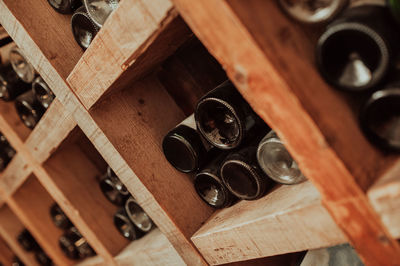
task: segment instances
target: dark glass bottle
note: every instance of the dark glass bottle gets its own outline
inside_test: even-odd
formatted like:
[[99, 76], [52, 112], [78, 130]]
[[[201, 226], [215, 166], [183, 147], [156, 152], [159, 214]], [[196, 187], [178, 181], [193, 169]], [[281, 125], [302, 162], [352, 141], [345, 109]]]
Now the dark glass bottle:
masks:
[[138, 239], [144, 235], [144, 233], [136, 228], [129, 218], [124, 208], [120, 208], [115, 214], [113, 219], [114, 223], [115, 226], [122, 236], [131, 241]]
[[95, 252], [78, 230], [77, 228], [71, 227], [60, 237], [59, 241], [59, 245], [61, 249], [67, 257], [73, 260], [77, 260], [89, 257], [95, 255]]
[[53, 9], [62, 14], [72, 14], [73, 12], [74, 11], [82, 5], [82, 1], [80, 0], [48, 0], [48, 2], [52, 7]]
[[39, 265], [44, 266], [50, 266], [54, 265], [52, 261], [44, 251], [40, 248], [37, 250], [36, 250], [34, 255], [36, 260], [37, 261]]
[[221, 154], [208, 164], [201, 170], [197, 173], [194, 182], [194, 186], [198, 194], [204, 202], [211, 206], [215, 208], [223, 208], [228, 207], [234, 203], [235, 198], [233, 194], [227, 189], [220, 176], [220, 168], [224, 159], [227, 154]]
[[102, 27], [102, 26], [105, 22], [109, 16], [118, 6], [120, 0], [83, 0], [87, 11], [89, 15], [92, 20], [98, 27]]
[[144, 233], [146, 233], [150, 231], [154, 226], [154, 224], [150, 217], [147, 214], [136, 201], [133, 197], [130, 197], [126, 202], [125, 206], [125, 210], [128, 217], [133, 224], [136, 228]]
[[29, 90], [30, 89], [30, 85], [21, 80], [17, 74], [15, 72], [11, 65], [4, 65], [0, 67], [0, 98], [4, 100], [5, 101], [11, 101], [21, 94]]
[[83, 49], [87, 49], [92, 41], [99, 30], [98, 26], [95, 25], [87, 13], [84, 6], [82, 6], [76, 10], [72, 16], [71, 21], [71, 25], [73, 34], [76, 41]]
[[212, 145], [220, 149], [228, 150], [238, 147], [244, 139], [249, 138], [258, 128], [263, 126], [263, 122], [256, 114], [230, 81], [226, 81], [211, 91], [201, 98], [196, 107], [195, 116], [196, 124], [199, 131], [206, 140]]
[[65, 230], [73, 226], [70, 220], [59, 206], [59, 205], [55, 203], [55, 204], [52, 205], [50, 209], [50, 215], [52, 219], [52, 220], [57, 227]]
[[261, 141], [258, 146], [257, 151], [257, 159], [258, 163], [263, 171], [272, 179], [279, 183], [284, 184], [296, 184], [302, 182], [306, 180], [305, 176], [303, 175], [298, 166], [287, 150], [284, 144], [275, 132], [271, 130]]
[[15, 106], [18, 114], [20, 118], [23, 122], [28, 128], [33, 129], [39, 121], [40, 119], [43, 115], [45, 111], [45, 110], [41, 104], [37, 100], [35, 95], [32, 90], [29, 91], [17, 97], [15, 101]]
[[13, 69], [20, 79], [27, 83], [32, 83], [34, 79], [37, 74], [33, 66], [29, 62], [23, 53], [21, 49], [16, 46], [14, 46], [14, 47], [10, 49], [9, 55], [9, 59]]
[[115, 205], [120, 206], [124, 206], [125, 203], [130, 194], [126, 187], [120, 180], [109, 166], [108, 166], [106, 174], [103, 177], [99, 184], [101, 190], [105, 196], [109, 201]]
[[324, 78], [331, 84], [338, 88], [349, 91], [360, 91], [367, 90], [379, 84], [387, 75], [397, 53], [398, 33], [393, 24], [388, 8], [380, 5], [360, 5], [344, 11], [343, 15], [328, 25], [326, 30], [319, 39], [316, 50], [316, 59], [319, 70]]
[[194, 115], [191, 115], [172, 130], [164, 137], [162, 145], [164, 154], [169, 163], [181, 172], [188, 173], [198, 170], [207, 161], [208, 153], [211, 149], [211, 146], [203, 140], [201, 136], [196, 129], [196, 124], [194, 119]]
[[279, 0], [280, 5], [287, 14], [294, 19], [303, 23], [311, 24], [322, 23], [328, 21], [332, 19], [346, 7], [349, 1], [347, 0], [310, 0], [306, 1], [290, 0]]
[[47, 84], [43, 79], [43, 78], [39, 76], [33, 81], [32, 85], [32, 89], [35, 95], [36, 95], [36, 99], [40, 102], [45, 109], [47, 109], [50, 105], [53, 100], [54, 100], [55, 96]]
[[39, 247], [38, 243], [36, 241], [31, 234], [27, 229], [25, 229], [17, 236], [17, 240], [21, 246], [22, 246], [25, 251], [33, 251], [38, 249]]
[[18, 258], [20, 257], [15, 256], [13, 257], [12, 266], [25, 266], [25, 264]]
[[388, 85], [385, 89], [379, 90], [373, 93], [363, 106], [359, 115], [361, 127], [368, 138], [374, 143], [385, 149], [400, 151], [400, 83]]
[[0, 171], [2, 171], [5, 169], [16, 153], [16, 152], [11, 146], [3, 134], [0, 133]]
[[387, 3], [390, 10], [394, 18], [397, 22], [399, 25], [400, 23], [400, 1], [398, 0], [387, 0]]
[[221, 176], [224, 183], [229, 190], [238, 198], [246, 200], [255, 200], [265, 195], [265, 192], [273, 186], [273, 182], [261, 169], [258, 164], [256, 155], [257, 151], [257, 145], [249, 145], [228, 155], [221, 167]]

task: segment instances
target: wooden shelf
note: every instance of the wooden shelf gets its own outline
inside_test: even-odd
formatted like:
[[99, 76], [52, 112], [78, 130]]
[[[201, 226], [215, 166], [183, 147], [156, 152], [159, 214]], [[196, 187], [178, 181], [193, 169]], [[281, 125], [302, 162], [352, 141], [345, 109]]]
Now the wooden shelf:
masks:
[[50, 207], [54, 204], [54, 200], [36, 178], [34, 175], [31, 175], [12, 197], [7, 200], [7, 204], [25, 226], [31, 233], [42, 248], [53, 261], [56, 265], [71, 265], [74, 263], [66, 258], [60, 248], [59, 249], [58, 241], [63, 232], [54, 225], [49, 213]]
[[17, 217], [6, 204], [0, 208], [0, 235], [17, 256], [27, 265], [32, 265], [36, 266], [38, 265], [34, 257], [33, 253], [25, 251], [20, 245], [17, 240], [17, 236], [26, 228], [24, 226]]
[[[0, 177], [0, 235], [14, 251], [29, 260], [15, 245], [16, 229], [26, 226], [57, 264], [71, 264], [56, 246], [60, 231], [51, 224], [48, 209], [51, 203], [57, 202], [97, 252], [98, 256], [82, 261], [81, 265], [123, 265], [136, 262], [142, 265], [166, 264], [177, 265], [198, 265], [230, 263], [249, 265], [252, 258], [254, 265], [280, 265], [273, 255], [327, 246], [349, 241], [353, 244], [367, 265], [391, 265], [398, 261], [399, 247], [393, 238], [400, 237], [400, 219], [397, 214], [400, 184], [396, 179], [400, 170], [397, 156], [382, 153], [370, 144], [361, 133], [354, 111], [354, 103], [325, 84], [314, 67], [313, 46], [319, 30], [297, 25], [285, 17], [274, 1], [250, 0], [245, 2], [234, 0], [219, 1], [159, 0], [124, 0], [107, 21], [85, 52], [76, 44], [70, 30], [70, 16], [57, 14], [45, 1], [23, 0], [0, 0], [0, 22], [54, 92], [57, 97], [33, 131], [26, 129], [20, 121], [11, 103], [0, 103], [0, 128], [18, 153]], [[240, 202], [230, 208], [216, 211], [205, 205], [197, 195], [188, 176], [178, 172], [167, 163], [161, 149], [162, 137], [172, 128], [192, 112], [199, 97], [225, 79], [227, 74], [257, 113], [278, 133], [310, 181], [296, 186], [280, 186], [258, 201]], [[101, 194], [95, 177], [104, 172], [108, 163], [159, 228], [138, 241], [129, 243], [120, 237], [111, 223], [115, 209]]]

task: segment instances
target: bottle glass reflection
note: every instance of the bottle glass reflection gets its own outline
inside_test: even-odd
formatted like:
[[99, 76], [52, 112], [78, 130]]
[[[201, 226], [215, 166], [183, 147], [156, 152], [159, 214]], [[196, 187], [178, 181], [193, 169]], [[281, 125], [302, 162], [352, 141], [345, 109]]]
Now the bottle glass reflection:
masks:
[[194, 119], [194, 115], [191, 115], [167, 134], [163, 140], [162, 146], [164, 154], [169, 163], [178, 170], [185, 173], [193, 172], [203, 165], [207, 159], [207, 151], [211, 149], [210, 145], [204, 141], [196, 129], [196, 124]]
[[37, 101], [36, 96], [33, 92], [32, 90], [29, 91], [17, 97], [15, 101], [15, 106], [18, 114], [20, 118], [23, 122], [28, 128], [33, 129], [39, 121], [42, 116], [43, 115], [45, 110], [41, 104]]
[[95, 255], [94, 251], [83, 236], [81, 234], [76, 227], [71, 227], [60, 237], [59, 241], [59, 245], [61, 249], [68, 258], [75, 260], [82, 259]]
[[87, 49], [97, 33], [99, 29], [93, 22], [86, 11], [84, 6], [82, 6], [75, 11], [71, 19], [71, 25], [73, 34], [76, 41], [83, 49]]
[[243, 98], [230, 81], [227, 81], [222, 84], [201, 98], [197, 105], [195, 113], [195, 118], [197, 127], [202, 136], [212, 145], [220, 149], [228, 150], [238, 147], [245, 138], [250, 138], [251, 134], [255, 132], [259, 125], [264, 124], [260, 118], [256, 115], [249, 105]]
[[348, 0], [278, 0], [281, 6], [288, 15], [297, 20], [304, 23], [321, 23], [330, 20], [338, 14], [348, 4]]
[[329, 25], [318, 41], [316, 52], [316, 56], [318, 67], [323, 77], [330, 83], [336, 87], [344, 90], [353, 91], [361, 91], [369, 89], [383, 81], [393, 60], [398, 42], [397, 32], [391, 23], [389, 11], [384, 7], [377, 5], [362, 5], [346, 10], [343, 15]]
[[29, 90], [30, 89], [30, 85], [23, 81], [19, 77], [16, 73], [11, 65], [4, 65], [0, 67], [0, 98], [4, 100], [5, 101], [10, 101], [14, 100], [17, 96]]
[[115, 214], [113, 220], [114, 220], [114, 224], [115, 226], [122, 236], [131, 241], [135, 240], [139, 238], [143, 235], [142, 231], [139, 231], [131, 221], [128, 216], [124, 208], [120, 208]]
[[46, 110], [50, 105], [53, 100], [54, 100], [55, 96], [47, 84], [43, 79], [43, 78], [39, 76], [33, 81], [32, 85], [32, 89], [35, 94], [37, 99], [42, 105]]
[[362, 128], [371, 141], [383, 148], [400, 151], [400, 86], [396, 85], [391, 85], [386, 88], [373, 93], [363, 107], [360, 114], [360, 120]]
[[95, 24], [99, 27], [101, 27], [105, 22], [111, 13], [118, 7], [119, 1], [120, 0], [84, 0], [84, 4], [89, 15]]
[[62, 14], [71, 14], [75, 10], [82, 5], [82, 4], [81, 0], [48, 0], [48, 3], [58, 12]]
[[293, 159], [285, 147], [283, 143], [274, 131], [270, 131], [261, 141], [258, 147], [257, 154], [257, 159], [260, 166], [267, 175], [274, 180], [279, 183], [286, 184], [296, 184], [306, 180], [306, 179], [300, 170], [297, 164]]
[[136, 228], [145, 233], [149, 232], [153, 227], [153, 223], [150, 217], [144, 211], [134, 198], [130, 197], [127, 201], [125, 205], [125, 210], [127, 214], [127, 215], [131, 221], [136, 227]]
[[9, 59], [12, 66], [14, 70], [20, 78], [22, 80], [27, 83], [32, 83], [36, 75], [36, 72], [32, 65], [28, 62], [26, 58], [23, 54], [21, 50], [21, 49], [16, 46], [11, 49], [10, 50]]
[[204, 202], [215, 208], [224, 208], [232, 205], [235, 199], [231, 192], [227, 189], [220, 176], [220, 168], [223, 161], [227, 155], [221, 154], [207, 165], [201, 170], [197, 173], [194, 182], [194, 186], [198, 194]]

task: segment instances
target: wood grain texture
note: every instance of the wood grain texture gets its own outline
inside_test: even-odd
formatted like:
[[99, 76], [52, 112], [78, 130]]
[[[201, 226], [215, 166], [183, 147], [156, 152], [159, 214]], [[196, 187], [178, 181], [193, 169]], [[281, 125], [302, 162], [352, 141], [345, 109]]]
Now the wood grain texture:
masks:
[[[73, 144], [59, 150], [45, 162], [43, 166], [45, 170], [58, 190], [62, 192], [64, 199], [62, 199], [56, 195], [54, 196], [56, 200], [62, 200], [61, 205], [70, 219], [82, 232], [82, 233], [98, 254], [104, 257], [117, 255], [128, 243], [126, 239], [122, 237], [114, 225], [112, 217], [118, 208], [112, 204], [105, 198], [100, 189], [98, 182], [98, 178], [102, 174], [81, 150], [77, 144]], [[68, 206], [63, 202], [69, 201]]]
[[193, 235], [192, 240], [200, 251], [210, 264], [220, 264], [258, 258], [330, 246], [346, 242], [346, 238], [322, 205], [320, 195], [309, 181], [293, 186], [280, 186], [258, 201], [242, 201], [231, 207], [217, 212], [212, 216], [202, 228]]
[[[153, 1], [135, 0], [124, 0], [107, 21], [95, 38], [92, 43], [74, 69], [68, 79], [74, 92], [88, 110], [105, 92], [117, 78], [133, 64], [136, 64], [136, 60], [154, 44], [159, 36], [178, 15], [173, 10], [172, 3], [168, 0], [157, 0]], [[174, 51], [174, 46], [169, 46], [165, 44], [157, 48], [160, 50], [152, 54], [152, 58], [144, 63], [152, 66], [170, 54], [169, 50]], [[144, 70], [143, 63], [140, 68]], [[160, 55], [160, 60], [156, 55]]]
[[17, 135], [21, 140], [25, 141], [31, 133], [31, 129], [27, 128], [23, 123], [17, 113], [15, 107], [14, 102], [8, 102], [0, 101], [0, 114], [7, 122], [17, 134]]
[[382, 221], [386, 226], [391, 234], [395, 238], [400, 238], [400, 182], [399, 178], [400, 172], [400, 163], [399, 161], [390, 169], [372, 186], [368, 192], [368, 196], [370, 201], [372, 205], [376, 211], [381, 217]]
[[[203, 263], [201, 258], [190, 242], [190, 237], [211, 214], [213, 210], [205, 205], [197, 195], [189, 178], [185, 175], [176, 171], [165, 159], [161, 150], [161, 142], [164, 134], [183, 119], [182, 113], [154, 76], [149, 77], [136, 83], [127, 89], [112, 95], [94, 107], [90, 112], [95, 122], [133, 171], [134, 175], [126, 179], [124, 174], [120, 176], [132, 193], [157, 224], [188, 263]], [[110, 151], [97, 144], [93, 137], [98, 131], [93, 133], [85, 132], [106, 159]], [[143, 186], [133, 186], [137, 181], [133, 176], [137, 176], [146, 189], [150, 192], [151, 196], [138, 189]], [[111, 165], [116, 172], [120, 174], [119, 167], [115, 168]], [[78, 122], [84, 131], [84, 123]], [[168, 218], [164, 217], [165, 213], [169, 214]], [[114, 121], [108, 124], [107, 121]]]
[[0, 235], [17, 256], [27, 265], [31, 265], [36, 266], [38, 265], [35, 259], [33, 254], [30, 252], [26, 252], [20, 245], [17, 240], [17, 237], [19, 234], [24, 229], [24, 225], [20, 221], [7, 205], [0, 208]]
[[0, 262], [4, 265], [11, 265], [13, 260], [13, 256], [14, 256], [13, 252], [9, 247], [5, 241], [0, 237]]
[[38, 181], [35, 176], [31, 175], [27, 180], [12, 197], [7, 200], [7, 204], [25, 226], [31, 233], [42, 248], [53, 261], [57, 265], [71, 265], [74, 263], [66, 258], [59, 247], [58, 243], [59, 237], [64, 233], [60, 229], [56, 227], [51, 219], [49, 212], [50, 208], [55, 202], [45, 189]]
[[43, 163], [56, 149], [72, 130], [76, 125], [76, 123], [72, 116], [62, 105], [57, 98], [52, 103], [42, 118], [40, 122], [34, 129], [32, 133], [26, 141], [25, 146], [33, 157], [34, 157], [37, 163]]
[[[117, 265], [122, 266], [139, 265], [143, 266], [164, 265], [168, 266], [169, 265], [173, 266], [186, 265], [165, 236], [161, 233], [159, 229], [155, 229], [142, 238], [131, 243], [119, 254], [115, 258]], [[88, 259], [78, 265], [80, 266], [99, 266], [105, 264], [98, 258], [92, 258], [94, 259]]]
[[0, 178], [0, 194], [4, 201], [8, 198], [22, 185], [32, 172], [32, 169], [29, 164], [25, 162], [24, 158], [20, 154], [16, 154], [12, 160], [7, 167], [5, 171], [1, 173]]
[[[297, 27], [287, 20], [279, 10], [274, 1], [253, 0], [244, 2], [236, 1], [203, 1], [173, 0], [175, 6], [193, 31], [223, 66], [232, 80], [257, 113], [274, 128], [286, 143], [289, 150], [307, 176], [321, 193], [323, 204], [364, 260], [367, 265], [395, 265], [399, 260], [400, 246], [389, 234], [369, 204], [364, 192], [377, 176], [392, 160], [385, 157], [368, 143], [361, 133], [349, 107], [322, 80], [306, 56], [311, 54], [304, 45], [303, 38]], [[265, 14], [269, 14], [270, 18], [265, 20]], [[289, 61], [285, 53], [292, 56]]]

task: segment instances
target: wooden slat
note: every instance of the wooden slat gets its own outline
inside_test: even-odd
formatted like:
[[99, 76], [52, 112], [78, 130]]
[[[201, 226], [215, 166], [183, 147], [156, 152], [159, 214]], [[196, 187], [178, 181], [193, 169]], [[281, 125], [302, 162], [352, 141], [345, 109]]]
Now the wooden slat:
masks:
[[[117, 265], [141, 265], [145, 266], [160, 265], [186, 265], [165, 236], [161, 233], [159, 229], [155, 229], [144, 237], [131, 243], [119, 254], [115, 258]], [[99, 266], [105, 264], [98, 258], [92, 258], [94, 259], [89, 259], [79, 264], [79, 266]]]
[[7, 200], [7, 204], [25, 226], [31, 233], [42, 248], [53, 261], [56, 265], [71, 265], [74, 263], [66, 258], [59, 247], [58, 241], [63, 232], [54, 225], [49, 213], [50, 207], [54, 204], [54, 200], [52, 198], [38, 181], [35, 176], [32, 175], [19, 189], [13, 196]]
[[330, 246], [346, 242], [346, 238], [322, 205], [319, 193], [310, 182], [305, 182], [295, 186], [281, 186], [276, 189], [258, 201], [242, 201], [227, 209], [216, 212], [207, 222], [192, 238], [193, 242], [210, 264], [220, 264], [258, 258]]
[[[57, 151], [43, 166], [45, 170], [52, 180], [48, 180], [45, 175], [40, 177], [42, 181], [57, 201], [74, 224], [75, 224], [98, 254], [106, 258], [117, 255], [128, 243], [126, 239], [122, 237], [114, 225], [112, 217], [117, 210], [103, 195], [98, 184], [98, 177], [102, 174], [82, 151], [77, 144], [72, 144]], [[55, 190], [52, 186], [56, 186]]]
[[[141, 67], [137, 68], [130, 67], [128, 76], [134, 75], [139, 76], [153, 66], [160, 62], [173, 52], [184, 39], [184, 35], [190, 32], [177, 17], [177, 13], [173, 11], [173, 6], [169, 0], [157, 0], [153, 1], [137, 0], [126, 0], [121, 2], [118, 8], [109, 18], [101, 30], [74, 69], [68, 79], [74, 92], [86, 108], [88, 109], [106, 92], [113, 82], [127, 70], [129, 66], [138, 64]], [[146, 52], [148, 55], [145, 60], [141, 59]], [[165, 40], [170, 39], [169, 43]]]
[[400, 182], [399, 178], [400, 172], [400, 162], [397, 162], [395, 166], [394, 166], [377, 181], [371, 188], [368, 192], [368, 196], [370, 200], [372, 205], [376, 211], [381, 217], [382, 221], [386, 226], [391, 234], [395, 238], [400, 238]]
[[38, 265], [34, 257], [33, 253], [25, 251], [17, 241], [17, 236], [21, 233], [24, 228], [23, 224], [19, 220], [7, 205], [0, 208], [0, 235], [19, 258], [27, 265], [31, 265], [36, 266]]
[[27, 139], [31, 131], [30, 129], [25, 126], [17, 114], [14, 102], [5, 102], [1, 100], [0, 103], [0, 114], [7, 122], [17, 134], [18, 137], [23, 141]]
[[22, 185], [32, 172], [32, 168], [28, 165], [20, 154], [16, 154], [12, 160], [7, 167], [5, 171], [1, 173], [0, 180], [0, 190], [2, 198], [5, 200], [9, 197]]
[[[288, 149], [299, 164], [302, 170], [321, 192], [323, 203], [353, 245], [357, 250], [367, 265], [393, 265], [399, 261], [400, 253], [399, 244], [390, 236], [369, 204], [364, 192], [391, 159], [384, 157], [365, 140], [358, 127], [349, 106], [324, 83], [307, 58], [310, 53], [302, 46], [304, 38], [298, 28], [286, 19], [273, 1], [250, 0], [245, 2], [239, 1], [203, 1], [173, 0], [175, 6], [194, 32], [225, 68], [229, 76], [258, 114], [273, 127], [287, 144]], [[270, 19], [265, 19], [267, 13]]]
[[[154, 76], [150, 76], [122, 91], [114, 94], [104, 101], [96, 105], [90, 112], [95, 121], [110, 141], [114, 145], [121, 155], [150, 193], [159, 206], [152, 206], [149, 213], [160, 228], [170, 227], [161, 212], [156, 213], [154, 207], [161, 208], [168, 214], [169, 218], [174, 224], [176, 228], [168, 228], [167, 235], [172, 234], [173, 239], [169, 239], [182, 254], [189, 254], [184, 249], [191, 248], [190, 237], [211, 214], [213, 210], [202, 201], [195, 191], [193, 185], [187, 175], [178, 172], [167, 162], [161, 150], [161, 144], [164, 134], [183, 119], [182, 112]], [[180, 237], [187, 242], [184, 246], [177, 241]], [[132, 176], [126, 183], [129, 189], [132, 183]], [[135, 196], [136, 187], [132, 187], [132, 192]], [[148, 201], [144, 203], [144, 207], [149, 205]], [[194, 262], [193, 257], [188, 262]], [[105, 149], [97, 147], [100, 151]], [[113, 123], [108, 122], [111, 118]], [[139, 199], [144, 197], [140, 195]]]
[[50, 156], [77, 124], [70, 114], [56, 98], [52, 103], [38, 125], [34, 129], [32, 133], [26, 141], [25, 144], [30, 153], [38, 163], [42, 163]]
[[2, 265], [11, 265], [13, 260], [13, 256], [14, 256], [12, 251], [3, 239], [0, 236], [0, 262], [4, 264]]

